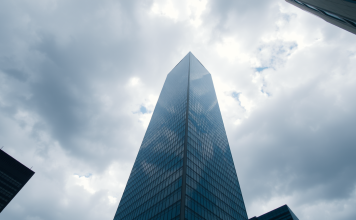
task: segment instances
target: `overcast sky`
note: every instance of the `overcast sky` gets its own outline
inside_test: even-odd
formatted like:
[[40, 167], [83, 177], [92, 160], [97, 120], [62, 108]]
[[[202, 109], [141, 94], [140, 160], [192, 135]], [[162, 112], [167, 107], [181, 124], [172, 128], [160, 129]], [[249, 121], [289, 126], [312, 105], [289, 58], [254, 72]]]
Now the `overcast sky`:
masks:
[[262, 214], [286, 203], [301, 220], [356, 220], [356, 36], [281, 0], [141, 0], [131, 1], [109, 0], [94, 1], [84, 0], [12, 0], [0, 2], [0, 146], [4, 146], [3, 150], [37, 172], [28, 183], [0, 215], [1, 220], [109, 220], [113, 218], [166, 76], [173, 67], [190, 51], [202, 62], [212, 75], [249, 217]]

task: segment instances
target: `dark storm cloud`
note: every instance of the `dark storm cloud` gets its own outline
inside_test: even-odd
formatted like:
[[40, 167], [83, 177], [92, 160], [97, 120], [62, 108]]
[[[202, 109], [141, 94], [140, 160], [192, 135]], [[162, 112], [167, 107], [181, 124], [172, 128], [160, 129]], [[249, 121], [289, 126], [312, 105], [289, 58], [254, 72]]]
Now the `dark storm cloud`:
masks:
[[[259, 197], [270, 198], [271, 194], [278, 193], [288, 195], [310, 191], [308, 200], [299, 203], [312, 202], [318, 200], [338, 199], [350, 196], [356, 184], [356, 175], [352, 170], [356, 167], [356, 163], [353, 156], [356, 152], [356, 138], [353, 134], [355, 128], [356, 117], [353, 104], [348, 106], [346, 111], [334, 105], [329, 105], [336, 95], [326, 96], [322, 90], [311, 85], [307, 85], [281, 97], [267, 104], [252, 116], [247, 123], [239, 128], [238, 142], [240, 146], [246, 146], [250, 149], [244, 149], [247, 159], [260, 162], [250, 164], [251, 170], [245, 171], [250, 173], [244, 181], [255, 183], [254, 187], [249, 187], [254, 196]], [[349, 87], [343, 94], [338, 94], [346, 98], [345, 103], [352, 102], [352, 96], [348, 95], [355, 91]], [[275, 106], [279, 106], [278, 110]]]

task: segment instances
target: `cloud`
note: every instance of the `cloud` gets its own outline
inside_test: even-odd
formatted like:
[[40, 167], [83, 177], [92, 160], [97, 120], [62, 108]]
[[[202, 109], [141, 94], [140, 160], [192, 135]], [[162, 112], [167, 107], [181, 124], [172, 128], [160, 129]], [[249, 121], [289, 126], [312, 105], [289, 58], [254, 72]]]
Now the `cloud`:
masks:
[[11, 155], [37, 173], [1, 214], [3, 219], [112, 219], [126, 184], [128, 177], [167, 74], [191, 50], [212, 75], [249, 216], [258, 215], [287, 203], [300, 219], [339, 219], [346, 220], [355, 218], [356, 214], [352, 207], [355, 202], [356, 166], [352, 157], [355, 153], [355, 103], [353, 96], [355, 92], [356, 52], [354, 35], [340, 29], [283, 1], [232, 1], [228, 0], [192, 1], [93, 1], [22, 1], [0, 2], [0, 144]]

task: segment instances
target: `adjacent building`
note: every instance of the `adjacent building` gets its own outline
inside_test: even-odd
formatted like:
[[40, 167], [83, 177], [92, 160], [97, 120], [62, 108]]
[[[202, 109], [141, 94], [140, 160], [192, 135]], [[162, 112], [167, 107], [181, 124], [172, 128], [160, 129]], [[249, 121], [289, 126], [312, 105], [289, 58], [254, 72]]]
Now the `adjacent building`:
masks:
[[287, 2], [296, 6], [306, 11], [318, 16], [328, 22], [350, 32], [356, 35], [356, 0], [286, 0]]
[[0, 150], [0, 214], [3, 210], [16, 195], [23, 187], [34, 174], [34, 172], [13, 158], [2, 150]]
[[289, 207], [286, 205], [284, 205], [282, 206], [258, 217], [254, 217], [249, 219], [250, 220], [299, 220]]
[[211, 76], [204, 66], [199, 62], [193, 54], [189, 52], [174, 68], [167, 77], [155, 108], [123, 194], [115, 215], [114, 220], [135, 219], [203, 219], [244, 220], [248, 219], [239, 183], [220, 111]]

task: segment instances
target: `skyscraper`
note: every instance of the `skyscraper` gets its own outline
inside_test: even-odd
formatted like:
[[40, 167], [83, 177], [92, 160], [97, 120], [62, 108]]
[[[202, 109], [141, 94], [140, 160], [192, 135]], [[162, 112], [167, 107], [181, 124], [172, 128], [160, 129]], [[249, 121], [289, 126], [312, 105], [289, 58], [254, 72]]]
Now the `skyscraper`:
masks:
[[285, 1], [296, 6], [321, 18], [330, 23], [350, 32], [356, 35], [356, 0], [287, 0]]
[[247, 219], [247, 215], [224, 126], [210, 73], [205, 68], [190, 51], [174, 68], [168, 75], [165, 82], [154, 111], [117, 210], [114, 220], [125, 219], [220, 219], [226, 220], [239, 219]]
[[249, 219], [250, 220], [299, 220], [289, 207], [286, 205], [284, 205], [280, 207], [262, 215], [258, 217], [254, 217]]
[[34, 174], [34, 172], [0, 149], [0, 214], [3, 210], [10, 202], [23, 187]]

